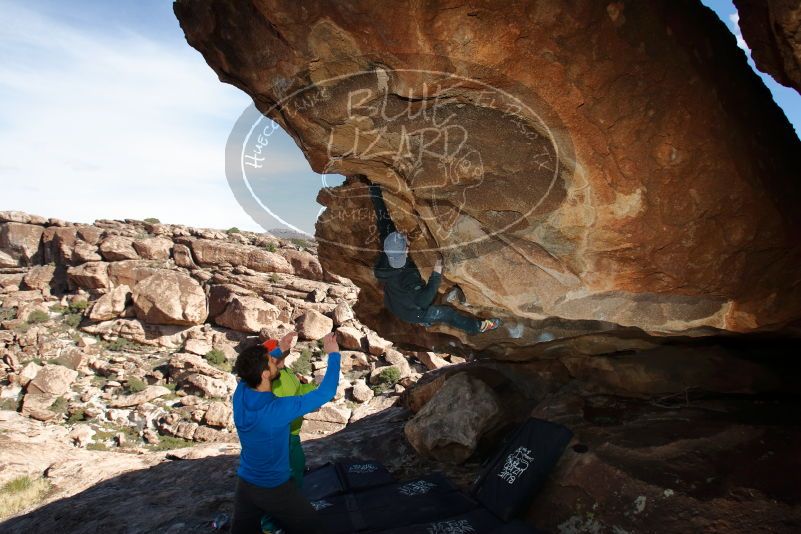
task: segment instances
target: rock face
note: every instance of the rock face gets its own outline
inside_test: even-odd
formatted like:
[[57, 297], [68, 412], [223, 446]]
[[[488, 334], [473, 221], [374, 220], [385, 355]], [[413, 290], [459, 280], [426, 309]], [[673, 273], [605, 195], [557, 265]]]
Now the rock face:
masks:
[[743, 36], [751, 50], [752, 56], [758, 68], [772, 76], [777, 82], [801, 92], [801, 3], [797, 0], [733, 0], [740, 16], [739, 23]]
[[286, 259], [279, 255], [257, 247], [207, 239], [199, 239], [192, 242], [192, 251], [197, 262], [202, 266], [226, 264], [236, 266], [245, 266], [256, 271], [263, 272], [290, 273], [294, 271]]
[[179, 0], [173, 5], [190, 45], [198, 49], [221, 79], [251, 94], [260, 109], [293, 135], [315, 171], [348, 175], [345, 185], [323, 190], [317, 199], [327, 207], [316, 228], [321, 264], [326, 271], [347, 276], [362, 288], [356, 316], [386, 337], [428, 347], [447, 339], [398, 321], [383, 309], [381, 292], [370, 268], [378, 250], [372, 209], [362, 177], [382, 185], [393, 221], [411, 238], [411, 255], [426, 277], [439, 249], [445, 257], [443, 290], [455, 283], [463, 289], [471, 314], [502, 316], [507, 327], [493, 334], [469, 338], [439, 325], [432, 330], [458, 336], [464, 345], [506, 356], [586, 336], [687, 335], [779, 329], [801, 319], [800, 215], [801, 144], [717, 15], [697, 2], [664, 0], [642, 3], [580, 1], [571, 5], [518, 2], [496, 11], [481, 1], [450, 8], [357, 1], [334, 6], [326, 2], [305, 2], [303, 11], [290, 1], [241, 2]]
[[208, 308], [205, 294], [200, 286], [194, 279], [182, 274], [166, 271], [160, 274], [153, 275], [137, 283], [133, 289], [133, 300], [137, 317], [144, 322], [159, 324], [184, 325], [202, 324], [208, 316]]
[[37, 263], [40, 258], [41, 240], [44, 229], [37, 225], [14, 222], [5, 222], [0, 224], [0, 249], [3, 253], [4, 262], [10, 263], [15, 261], [17, 265], [31, 265]]

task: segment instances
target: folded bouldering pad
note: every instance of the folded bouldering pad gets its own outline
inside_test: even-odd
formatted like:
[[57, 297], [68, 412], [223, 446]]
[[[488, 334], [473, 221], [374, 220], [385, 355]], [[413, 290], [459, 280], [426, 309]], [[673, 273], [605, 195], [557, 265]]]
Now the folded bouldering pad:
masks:
[[564, 426], [540, 419], [530, 418], [516, 429], [508, 441], [486, 466], [472, 488], [471, 493], [482, 505], [503, 520], [508, 520], [530, 502], [535, 494], [544, 484], [572, 437], [572, 432]]
[[356, 491], [395, 482], [394, 478], [383, 465], [377, 462], [349, 460], [329, 463], [307, 473], [304, 477], [302, 491], [309, 500], [313, 501], [351, 491]]
[[320, 499], [312, 502], [326, 525], [326, 532], [333, 534], [366, 531], [377, 531], [431, 521], [438, 518], [456, 516], [464, 513], [476, 507], [476, 502], [461, 492], [446, 478], [440, 474], [433, 474], [425, 477]]

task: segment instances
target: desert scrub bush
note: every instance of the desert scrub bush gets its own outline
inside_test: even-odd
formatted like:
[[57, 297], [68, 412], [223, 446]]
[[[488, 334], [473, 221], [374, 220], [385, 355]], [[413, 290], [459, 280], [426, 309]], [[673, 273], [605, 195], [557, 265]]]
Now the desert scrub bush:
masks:
[[21, 334], [25, 333], [29, 330], [31, 325], [26, 322], [24, 322], [14, 326], [13, 330], [17, 333]]
[[146, 348], [146, 346], [136, 342], [120, 337], [119, 337], [111, 341], [105, 342], [104, 345], [106, 350], [119, 352], [124, 351], [139, 352]]
[[90, 381], [91, 385], [96, 387], [101, 388], [106, 384], [107, 380], [105, 377], [99, 375], [95, 375], [91, 377]]
[[306, 240], [299, 238], [291, 238], [290, 241], [297, 246], [302, 250], [304, 250], [310, 246], [310, 243]]
[[68, 309], [68, 307], [60, 304], [54, 304], [49, 307], [49, 308], [51, 312], [62, 314], [66, 313]]
[[152, 217], [148, 217], [143, 220], [143, 222], [151, 224], [160, 224], [160, 220], [157, 218]]
[[46, 495], [50, 489], [50, 483], [42, 477], [32, 478], [26, 475], [12, 479], [5, 483], [0, 490], [0, 519], [13, 515], [41, 501]]
[[224, 371], [231, 372], [231, 366], [226, 357], [223, 351], [215, 348], [206, 353], [204, 357], [209, 363], [215, 367]]
[[92, 442], [86, 446], [87, 451], [88, 450], [99, 451], [108, 451], [108, 447], [105, 443], [101, 442]]
[[294, 364], [293, 362], [292, 369], [293, 371], [307, 376], [311, 374], [312, 371], [311, 360], [313, 353], [309, 348], [302, 348], [300, 356]]
[[84, 409], [80, 408], [71, 413], [70, 414], [66, 422], [69, 424], [74, 424], [86, 420], [86, 414]]
[[192, 445], [192, 442], [184, 439], [172, 436], [161, 435], [159, 438], [159, 443], [148, 447], [150, 450], [157, 451], [162, 451], [188, 447]]
[[83, 317], [81, 313], [68, 313], [63, 316], [64, 323], [70, 327], [74, 329], [78, 327]]
[[10, 308], [0, 307], [0, 321], [11, 320], [16, 319], [17, 315], [17, 310], [14, 308]]
[[126, 382], [128, 391], [132, 393], [142, 392], [148, 385], [142, 380], [136, 377], [129, 377]]
[[66, 414], [68, 410], [68, 401], [63, 397], [58, 397], [51, 405], [49, 409], [54, 412], [58, 414]]
[[390, 386], [395, 384], [399, 381], [400, 377], [400, 373], [399, 369], [393, 366], [390, 366], [380, 372], [378, 378], [380, 383]]
[[275, 253], [277, 249], [275, 244], [273, 243], [269, 243], [266, 247], [267, 250], [272, 253]]
[[268, 278], [271, 283], [276, 283], [274, 284], [281, 283], [282, 281], [282, 279], [277, 274], [273, 273]]
[[82, 313], [89, 307], [89, 302], [85, 300], [76, 300], [71, 302], [68, 306], [69, 313]]
[[19, 399], [9, 398], [7, 399], [3, 399], [0, 403], [0, 410], [18, 411], [19, 405]]
[[34, 324], [43, 323], [49, 320], [49, 314], [42, 310], [35, 310], [30, 312], [27, 318], [27, 324]]
[[232, 227], [227, 230], [226, 231], [227, 234], [241, 233], [240, 229], [239, 229], [236, 227]]

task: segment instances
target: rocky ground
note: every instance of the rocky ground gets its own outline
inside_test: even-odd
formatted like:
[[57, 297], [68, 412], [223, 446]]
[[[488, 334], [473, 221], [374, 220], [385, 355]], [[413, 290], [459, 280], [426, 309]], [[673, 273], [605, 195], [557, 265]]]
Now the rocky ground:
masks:
[[[237, 383], [230, 371], [238, 349], [296, 328], [301, 336], [286, 362], [308, 381], [320, 381], [326, 369], [319, 338], [336, 328], [343, 355], [342, 381], [334, 400], [306, 418], [301, 438], [308, 441], [339, 431], [351, 423], [396, 404], [400, 394], [427, 370], [463, 361], [445, 354], [402, 352], [354, 318], [351, 307], [359, 291], [348, 280], [326, 274], [317, 261], [314, 241], [288, 240], [233, 229], [226, 232], [139, 221], [99, 221], [93, 225], [75, 225], [20, 213], [0, 213], [3, 262], [0, 272], [0, 417], [4, 444], [0, 458], [0, 486], [24, 478], [48, 481], [48, 490], [27, 507], [67, 497], [121, 472], [155, 465], [165, 460], [166, 452], [203, 443], [217, 444], [211, 449], [235, 452], [238, 446], [229, 399]], [[27, 509], [23, 505], [2, 512], [7, 516]]]

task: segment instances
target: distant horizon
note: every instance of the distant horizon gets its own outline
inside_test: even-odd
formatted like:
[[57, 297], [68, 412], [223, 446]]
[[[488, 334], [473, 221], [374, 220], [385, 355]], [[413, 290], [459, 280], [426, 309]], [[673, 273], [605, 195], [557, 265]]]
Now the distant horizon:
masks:
[[234, 226], [226, 228], [217, 227], [201, 226], [163, 221], [157, 218], [116, 217], [112, 218], [103, 217], [94, 219], [92, 222], [76, 221], [69, 220], [57, 217], [50, 217], [45, 214], [29, 212], [21, 210], [10, 210], [0, 209], [0, 212], [15, 212], [24, 213], [30, 216], [37, 216], [47, 220], [56, 219], [75, 225], [90, 225], [94, 226], [98, 221], [110, 221], [126, 223], [130, 221], [135, 222], [148, 223], [147, 219], [158, 219], [158, 224], [174, 226], [182, 226], [204, 230], [212, 230], [225, 232], [234, 228], [240, 231], [252, 233], [267, 233], [277, 237], [281, 234], [289, 235], [293, 234], [297, 235], [301, 235], [308, 239], [316, 240], [315, 234], [308, 234], [300, 232], [287, 228], [276, 227], [265, 230], [260, 228], [256, 230], [245, 229]]
[[[104, 3], [82, 0], [68, 4], [55, 0], [39, 0], [34, 4], [0, 0], [0, 18], [14, 23], [0, 27], [0, 97], [7, 104], [0, 109], [0, 177], [3, 189], [0, 210], [24, 211], [84, 224], [100, 219], [119, 219], [122, 212], [132, 219], [158, 218], [166, 222], [201, 228], [223, 229], [233, 227], [256, 232], [268, 231], [254, 221], [237, 202], [225, 176], [225, 149], [229, 134], [240, 115], [253, 103], [251, 97], [233, 86], [220, 82], [201, 55], [188, 44], [169, 3], [161, 0]], [[312, 171], [302, 151], [285, 131], [278, 128], [271, 140], [271, 157], [268, 167], [269, 181], [260, 193], [285, 221], [312, 236], [321, 207], [315, 199], [326, 178]], [[798, 135], [801, 130], [801, 95], [756, 69], [738, 25], [738, 13], [731, 0], [701, 0], [714, 11], [736, 39], [750, 66], [760, 77]], [[342, 179], [339, 175], [328, 175], [328, 180]], [[277, 218], [273, 230], [283, 227]]]

